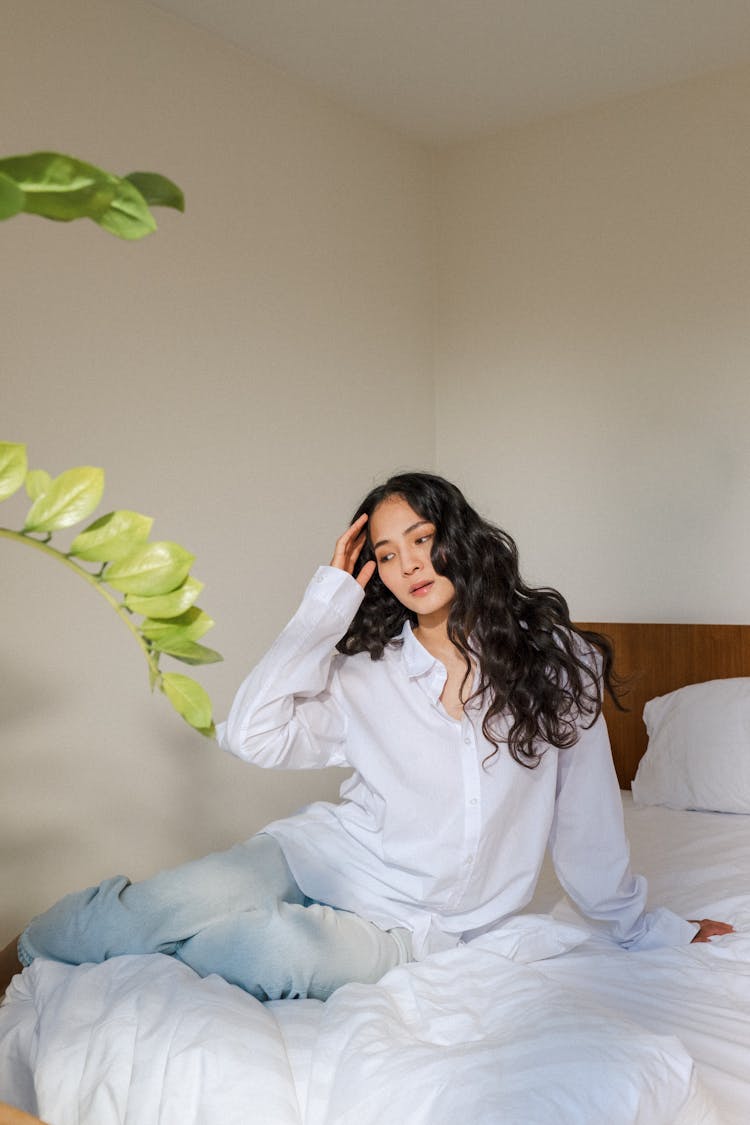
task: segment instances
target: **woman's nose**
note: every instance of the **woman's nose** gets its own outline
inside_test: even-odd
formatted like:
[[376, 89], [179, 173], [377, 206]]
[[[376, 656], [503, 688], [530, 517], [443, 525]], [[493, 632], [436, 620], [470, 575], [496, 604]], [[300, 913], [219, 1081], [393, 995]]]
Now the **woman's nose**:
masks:
[[418, 555], [414, 554], [405, 553], [402, 558], [402, 570], [405, 575], [410, 575], [419, 569], [421, 565], [421, 560]]

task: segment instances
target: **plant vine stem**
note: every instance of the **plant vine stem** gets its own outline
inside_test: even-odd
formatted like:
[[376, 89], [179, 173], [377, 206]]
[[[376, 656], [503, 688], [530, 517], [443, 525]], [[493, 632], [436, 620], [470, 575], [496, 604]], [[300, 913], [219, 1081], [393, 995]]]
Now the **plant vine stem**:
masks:
[[90, 585], [105, 599], [131, 632], [142, 650], [149, 666], [152, 684], [160, 683], [161, 677], [157, 660], [133, 622], [128, 610], [105, 587], [100, 576], [85, 569], [64, 553], [50, 546], [48, 542], [36, 539], [22, 532], [0, 527], [0, 537], [22, 543], [54, 558], [84, 579]]

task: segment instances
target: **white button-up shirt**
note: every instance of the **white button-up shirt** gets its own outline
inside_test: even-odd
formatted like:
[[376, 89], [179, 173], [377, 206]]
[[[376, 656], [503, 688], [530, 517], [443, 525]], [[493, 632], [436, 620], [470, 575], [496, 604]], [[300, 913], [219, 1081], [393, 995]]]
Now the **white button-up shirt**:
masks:
[[387, 646], [382, 659], [374, 662], [367, 652], [345, 657], [334, 650], [365, 596], [357, 582], [341, 569], [321, 567], [308, 587], [299, 610], [238, 691], [226, 723], [218, 726], [219, 745], [243, 759], [268, 768], [352, 767], [353, 772], [340, 789], [340, 803], [317, 802], [266, 828], [279, 842], [298, 885], [309, 898], [357, 913], [384, 928], [408, 927], [417, 957], [458, 943], [495, 926], [527, 905], [533, 894], [548, 843], [560, 883], [585, 915], [606, 924], [615, 940], [631, 948], [690, 942], [696, 928], [665, 909], [646, 914], [646, 880], [631, 874], [619, 793], [604, 719], [600, 717], [570, 750], [547, 747], [537, 767], [529, 770], [513, 760], [502, 740], [498, 754], [482, 734], [483, 705], [474, 701], [458, 721], [439, 703], [447, 675], [445, 667], [418, 642], [407, 622], [399, 645]]

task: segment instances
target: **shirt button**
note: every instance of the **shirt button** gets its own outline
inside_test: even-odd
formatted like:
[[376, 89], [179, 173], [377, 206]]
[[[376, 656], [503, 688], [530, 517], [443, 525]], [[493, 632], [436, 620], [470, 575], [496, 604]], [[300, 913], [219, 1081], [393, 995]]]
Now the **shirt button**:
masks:
[[470, 737], [465, 737], [463, 742], [467, 745], [471, 745], [472, 741]]
[[472, 798], [474, 799], [471, 799], [470, 803], [472, 806], [476, 806], [478, 803], [478, 799], [476, 798]]
[[473, 862], [474, 858], [474, 856], [473, 855], [469, 855], [465, 860], [465, 865], [469, 865]]

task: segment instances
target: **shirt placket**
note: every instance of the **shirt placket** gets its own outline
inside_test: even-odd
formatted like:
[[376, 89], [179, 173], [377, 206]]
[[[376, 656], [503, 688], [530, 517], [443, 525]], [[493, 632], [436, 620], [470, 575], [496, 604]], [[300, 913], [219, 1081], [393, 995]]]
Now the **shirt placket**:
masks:
[[476, 732], [470, 719], [464, 714], [460, 727], [460, 750], [463, 784], [463, 801], [464, 837], [456, 878], [456, 886], [451, 898], [451, 906], [459, 905], [464, 896], [471, 879], [481, 836], [481, 819], [482, 815], [481, 800], [480, 773], [481, 765], [478, 758]]

